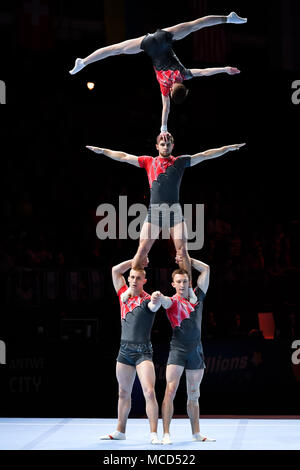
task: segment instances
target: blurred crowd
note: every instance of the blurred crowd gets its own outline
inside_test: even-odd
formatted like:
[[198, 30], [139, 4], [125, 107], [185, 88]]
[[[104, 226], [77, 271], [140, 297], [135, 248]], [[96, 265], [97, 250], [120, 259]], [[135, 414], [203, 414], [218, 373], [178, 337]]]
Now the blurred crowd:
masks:
[[[96, 233], [96, 225], [100, 218], [96, 216], [96, 207], [83, 206], [74, 220], [58, 213], [55, 221], [35, 213], [35, 204], [29, 191], [13, 202], [7, 199], [3, 200], [1, 216], [3, 221], [0, 247], [1, 303], [9, 309], [28, 311], [32, 308], [54, 309], [61, 318], [78, 312], [87, 311], [97, 318], [103, 309], [117, 309], [109, 271], [113, 265], [134, 255], [138, 242], [134, 240], [98, 240]], [[259, 334], [257, 315], [261, 312], [273, 312], [276, 326], [273, 338], [295, 337], [299, 332], [299, 303], [297, 292], [300, 277], [298, 244], [300, 227], [300, 220], [294, 219], [284, 223], [275, 221], [251, 231], [242, 219], [232, 221], [226, 214], [226, 204], [222, 202], [220, 194], [216, 192], [215, 199], [205, 206], [205, 241], [202, 249], [191, 253], [192, 257], [201, 259], [211, 266], [211, 282], [205, 305], [203, 320], [203, 338], [238, 337]], [[149, 290], [159, 289], [169, 295], [173, 294], [169, 281], [171, 272], [175, 267], [175, 252], [172, 240], [161, 240], [156, 242], [149, 255], [150, 265], [148, 270]], [[158, 335], [163, 336], [162, 332], [155, 329]], [[119, 318], [115, 315], [116, 325]]]

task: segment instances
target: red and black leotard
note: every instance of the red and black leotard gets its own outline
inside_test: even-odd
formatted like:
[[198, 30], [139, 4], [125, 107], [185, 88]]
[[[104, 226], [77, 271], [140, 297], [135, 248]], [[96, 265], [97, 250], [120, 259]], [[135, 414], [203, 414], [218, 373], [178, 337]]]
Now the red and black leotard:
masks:
[[140, 167], [146, 169], [150, 187], [150, 205], [155, 204], [161, 204], [165, 203], [169, 205], [175, 204], [179, 202], [179, 192], [181, 180], [185, 169], [190, 166], [190, 157], [175, 157], [171, 156], [168, 158], [158, 157], [154, 158], [149, 156], [139, 156], [138, 160]]
[[145, 51], [149, 55], [152, 60], [157, 79], [160, 85], [161, 92], [164, 96], [168, 96], [171, 88], [175, 82], [182, 82], [193, 77], [191, 71], [183, 66], [174, 52], [172, 48], [173, 41], [173, 33], [159, 29], [154, 33], [146, 35], [141, 44], [141, 49]]
[[144, 291], [138, 296], [130, 297], [126, 303], [122, 303], [120, 295], [128, 289], [128, 285], [124, 285], [118, 292], [119, 302], [120, 300], [121, 318], [121, 326], [122, 330], [121, 337], [121, 341], [127, 341], [137, 343], [150, 343], [151, 331], [155, 317], [155, 313], [148, 308], [148, 304], [152, 297]]
[[205, 297], [205, 293], [198, 287], [196, 287], [195, 292], [197, 299], [197, 304], [192, 304], [186, 299], [176, 294], [171, 299], [173, 302], [170, 308], [166, 310], [167, 315], [173, 329], [173, 334], [171, 344], [171, 348], [176, 348], [181, 347], [186, 348], [190, 345], [201, 344], [201, 329], [203, 305], [203, 301]]

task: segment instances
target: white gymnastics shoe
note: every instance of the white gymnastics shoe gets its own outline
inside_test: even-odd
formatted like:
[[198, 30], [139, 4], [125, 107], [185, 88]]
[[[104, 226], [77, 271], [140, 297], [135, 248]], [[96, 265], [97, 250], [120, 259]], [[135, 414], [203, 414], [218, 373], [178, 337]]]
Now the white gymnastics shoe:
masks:
[[100, 440], [125, 440], [126, 438], [125, 433], [119, 432], [120, 431], [115, 431], [111, 434], [108, 434], [100, 437]]
[[199, 433], [193, 435], [193, 441], [210, 442], [214, 442], [217, 440], [212, 438], [206, 437], [204, 436]]
[[153, 432], [151, 433], [150, 434], [150, 440], [151, 444], [160, 444], [162, 443], [161, 440], [158, 439], [157, 433]]
[[162, 444], [165, 445], [171, 445], [173, 443], [170, 438], [170, 434], [169, 433], [165, 433], [162, 440]]
[[85, 65], [83, 59], [79, 58], [77, 58], [75, 62], [75, 65], [73, 69], [68, 72], [72, 75], [75, 74], [81, 70], [81, 69], [85, 67]]
[[242, 24], [247, 22], [247, 18], [242, 18], [238, 16], [235, 12], [231, 12], [228, 16], [227, 19], [227, 23]]

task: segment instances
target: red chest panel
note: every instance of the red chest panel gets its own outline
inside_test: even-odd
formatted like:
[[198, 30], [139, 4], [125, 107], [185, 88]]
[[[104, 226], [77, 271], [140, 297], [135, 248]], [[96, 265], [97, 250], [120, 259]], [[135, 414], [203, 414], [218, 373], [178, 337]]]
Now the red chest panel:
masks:
[[195, 311], [194, 310], [194, 305], [192, 304], [187, 300], [175, 294], [172, 298], [173, 303], [171, 307], [170, 308], [166, 310], [167, 315], [173, 328], [177, 327], [175, 326], [180, 326], [182, 321], [185, 319], [190, 317], [191, 312]]
[[126, 303], [122, 302], [120, 297], [122, 293], [126, 291], [129, 287], [125, 284], [119, 291], [118, 293], [120, 305], [121, 313], [121, 319], [125, 318], [128, 312], [130, 312], [135, 308], [141, 306], [142, 303], [146, 300], [151, 299], [151, 296], [144, 291], [139, 296], [131, 297], [130, 297]]
[[167, 159], [160, 157], [153, 158], [151, 157], [139, 157], [139, 162], [140, 166], [146, 169], [148, 177], [149, 184], [151, 189], [153, 181], [157, 180], [159, 174], [164, 173], [165, 173], [168, 167], [173, 165], [176, 160], [176, 158], [172, 156], [169, 156], [171, 157]]

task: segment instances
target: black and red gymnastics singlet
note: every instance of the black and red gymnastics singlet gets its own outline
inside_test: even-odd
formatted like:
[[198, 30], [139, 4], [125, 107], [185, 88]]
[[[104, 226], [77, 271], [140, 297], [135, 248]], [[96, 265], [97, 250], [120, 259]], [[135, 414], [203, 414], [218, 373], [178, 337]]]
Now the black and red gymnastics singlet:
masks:
[[173, 41], [173, 34], [164, 30], [158, 29], [155, 33], [147, 34], [141, 43], [141, 48], [152, 60], [157, 79], [160, 85], [161, 92], [164, 96], [168, 96], [171, 88], [176, 81], [180, 83], [183, 81], [193, 77], [191, 71], [183, 66], [174, 52], [172, 48]]
[[141, 156], [137, 158], [141, 168], [145, 168], [147, 172], [150, 189], [150, 204], [159, 204], [166, 203], [170, 205], [177, 203], [179, 203], [179, 192], [181, 180], [185, 169], [190, 166], [191, 157], [176, 157], [170, 156], [169, 158], [159, 157], [154, 158], [150, 156]]
[[124, 304], [121, 299], [121, 294], [127, 290], [128, 286], [125, 284], [118, 292], [121, 312], [121, 329], [122, 327], [121, 338], [122, 341], [128, 341], [138, 343], [146, 343], [150, 342], [151, 331], [155, 316], [155, 312], [153, 312], [147, 307], [152, 297], [144, 291], [139, 296], [131, 297]]
[[173, 303], [170, 308], [166, 310], [167, 315], [173, 330], [172, 342], [178, 345], [179, 344], [185, 345], [186, 343], [197, 342], [201, 342], [201, 329], [203, 305], [203, 301], [205, 297], [205, 293], [198, 287], [196, 287], [195, 292], [197, 299], [197, 304], [192, 304], [186, 299], [176, 294], [171, 299]]

